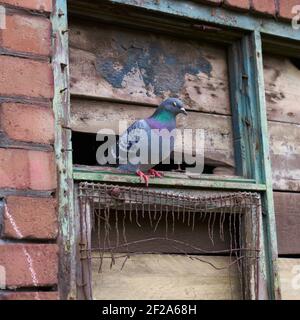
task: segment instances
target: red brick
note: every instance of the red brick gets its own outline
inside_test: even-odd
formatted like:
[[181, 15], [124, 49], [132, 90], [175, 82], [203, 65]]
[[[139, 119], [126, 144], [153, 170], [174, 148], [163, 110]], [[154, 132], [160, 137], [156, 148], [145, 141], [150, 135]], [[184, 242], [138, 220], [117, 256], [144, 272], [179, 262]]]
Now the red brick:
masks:
[[250, 0], [225, 0], [224, 2], [227, 7], [228, 5], [228, 7], [240, 10], [249, 10], [250, 8]]
[[6, 96], [25, 96], [41, 98], [53, 98], [53, 75], [50, 63], [45, 62], [33, 61], [25, 59], [7, 56], [0, 56], [0, 67], [1, 71], [0, 78], [0, 94]]
[[51, 190], [56, 188], [56, 181], [55, 158], [53, 152], [46, 152], [29, 150], [9, 149], [0, 149], [0, 188], [30, 189], [35, 190]]
[[6, 207], [4, 217], [4, 225], [3, 236], [10, 238], [16, 238], [47, 239], [56, 239], [58, 232], [58, 226], [56, 208], [56, 200], [47, 198], [36, 198], [26, 197], [8, 196], [6, 203]]
[[252, 0], [252, 9], [257, 12], [260, 13], [266, 14], [267, 15], [271, 15], [275, 16], [276, 14], [276, 9], [275, 0]]
[[30, 16], [21, 15], [17, 14], [7, 15], [6, 22], [6, 29], [1, 30], [0, 45], [5, 48], [10, 50], [15, 51], [30, 53], [49, 56], [51, 52], [51, 27], [50, 20], [44, 17]]
[[279, 17], [287, 19], [292, 19], [296, 14], [292, 12], [293, 7], [297, 5], [300, 6], [300, 0], [278, 0], [279, 2]]
[[46, 286], [51, 286], [57, 284], [58, 262], [58, 250], [57, 245], [53, 244], [2, 244], [0, 247], [0, 264], [5, 268], [6, 274], [6, 288], [11, 289], [21, 287]]
[[58, 292], [8, 292], [10, 293], [5, 293], [2, 295], [0, 295], [0, 300], [59, 300], [59, 296]]
[[54, 118], [52, 110], [45, 107], [32, 106], [23, 104], [3, 103], [0, 107], [0, 129], [5, 132], [8, 137], [15, 140], [48, 144], [52, 144], [54, 141]]
[[1, 3], [9, 4], [15, 6], [22, 7], [34, 10], [43, 11], [49, 12], [52, 11], [52, 0], [0, 0], [0, 4]]

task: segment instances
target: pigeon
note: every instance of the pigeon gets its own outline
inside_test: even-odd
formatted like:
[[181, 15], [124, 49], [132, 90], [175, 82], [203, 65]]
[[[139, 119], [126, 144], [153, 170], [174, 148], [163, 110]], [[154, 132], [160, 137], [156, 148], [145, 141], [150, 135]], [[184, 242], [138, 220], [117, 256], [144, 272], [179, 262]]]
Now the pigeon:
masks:
[[[126, 163], [119, 164], [118, 169], [127, 173], [133, 173], [139, 176], [142, 182], [145, 182], [147, 187], [151, 176], [161, 178], [162, 174], [153, 169], [154, 166], [162, 162], [166, 157], [170, 157], [171, 152], [174, 150], [174, 139], [169, 138], [170, 134], [169, 133], [176, 128], [176, 115], [181, 114], [188, 115], [181, 100], [174, 98], [168, 98], [159, 105], [153, 115], [148, 118], [139, 120], [135, 122], [120, 136], [118, 144], [119, 146], [119, 157], [122, 152], [126, 159]], [[142, 147], [148, 148], [148, 156], [147, 161], [143, 163], [137, 160], [138, 149]], [[161, 137], [157, 140], [159, 145], [151, 146], [151, 131], [155, 128], [154, 132], [161, 132]], [[162, 150], [164, 143], [169, 143], [170, 147], [166, 152]], [[156, 163], [153, 163], [152, 157], [150, 160], [151, 151], [155, 155]], [[165, 138], [163, 132], [166, 132]]]

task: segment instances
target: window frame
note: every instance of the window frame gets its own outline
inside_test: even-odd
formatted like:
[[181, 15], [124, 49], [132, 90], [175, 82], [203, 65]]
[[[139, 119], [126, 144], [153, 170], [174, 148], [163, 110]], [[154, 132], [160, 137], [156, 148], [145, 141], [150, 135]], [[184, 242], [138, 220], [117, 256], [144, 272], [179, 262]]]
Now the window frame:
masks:
[[[278, 254], [270, 159], [264, 84], [262, 44], [267, 44], [269, 51], [281, 49], [283, 53], [294, 56], [300, 52], [300, 34], [285, 23], [238, 13], [234, 13], [222, 8], [215, 8], [202, 4], [189, 2], [189, 7], [182, 1], [171, 2], [167, 0], [139, 2], [132, 0], [110, 0], [106, 2], [115, 6], [121, 6], [145, 17], [159, 16], [162, 24], [165, 20], [180, 19], [210, 26], [225, 31], [204, 35], [229, 45], [229, 55], [228, 62], [230, 73], [234, 142], [237, 172], [242, 177], [230, 178], [222, 178], [205, 176], [201, 179], [181, 179], [167, 178], [160, 180], [153, 180], [152, 184], [158, 186], [170, 186], [176, 184], [187, 188], [241, 190], [257, 191], [261, 194], [263, 210], [261, 232], [264, 243], [265, 260], [261, 262], [265, 267], [263, 277], [268, 284], [268, 299], [280, 299], [280, 291], [277, 261]], [[139, 183], [139, 178], [127, 175], [118, 175], [94, 170], [73, 169], [70, 116], [69, 53], [68, 42], [68, 14], [67, 1], [72, 7], [72, 12], [76, 12], [76, 1], [56, 0], [51, 18], [53, 29], [53, 46], [54, 94], [53, 105], [55, 117], [55, 147], [59, 186], [57, 191], [59, 202], [58, 207], [60, 231], [59, 241], [60, 245], [60, 291], [63, 298], [76, 299], [76, 235], [78, 230], [76, 213], [74, 207], [74, 180], [86, 180], [125, 183]], [[90, 8], [88, 3], [84, 2], [84, 6], [78, 9], [93, 17], [101, 15], [101, 10], [98, 12]], [[97, 7], [102, 9], [99, 2]]]

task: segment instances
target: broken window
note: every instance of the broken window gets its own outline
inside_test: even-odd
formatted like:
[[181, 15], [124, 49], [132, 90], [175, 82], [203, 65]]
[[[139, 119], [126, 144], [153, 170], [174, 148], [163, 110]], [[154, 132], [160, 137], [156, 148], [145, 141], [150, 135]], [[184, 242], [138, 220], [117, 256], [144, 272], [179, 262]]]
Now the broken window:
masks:
[[[188, 117], [178, 116], [177, 127], [181, 129], [200, 129], [204, 131], [204, 150], [199, 151], [204, 154], [204, 174], [225, 175], [235, 175], [235, 169], [227, 60], [227, 48], [198, 39], [188, 38], [132, 28], [82, 19], [72, 18], [70, 24], [71, 124], [74, 132], [72, 137], [74, 165], [99, 166], [96, 159], [96, 151], [101, 143], [95, 139], [98, 130], [113, 130], [118, 137], [130, 125], [136, 120], [147, 118], [152, 115], [157, 105], [168, 97], [179, 97], [188, 111]], [[169, 165], [157, 165], [157, 170], [184, 172], [189, 165], [184, 157], [196, 154], [194, 138], [186, 141], [182, 151], [182, 140], [175, 142], [175, 153], [182, 158], [182, 164], [174, 164], [174, 154]], [[120, 121], [126, 122], [125, 127], [120, 127]]]

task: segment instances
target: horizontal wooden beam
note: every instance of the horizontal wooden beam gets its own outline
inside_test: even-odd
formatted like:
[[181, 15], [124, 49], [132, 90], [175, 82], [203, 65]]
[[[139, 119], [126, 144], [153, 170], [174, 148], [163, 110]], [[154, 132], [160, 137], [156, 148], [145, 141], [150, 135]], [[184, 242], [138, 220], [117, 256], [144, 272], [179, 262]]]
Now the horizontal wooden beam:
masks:
[[300, 41], [300, 31], [292, 28], [292, 24], [281, 22], [271, 18], [267, 18], [251, 16], [241, 12], [233, 12], [220, 7], [213, 7], [190, 1], [166, 0], [162, 0], [158, 1], [154, 0], [108, 0], [107, 2], [114, 4], [127, 5], [136, 8], [140, 8], [149, 11], [171, 15], [183, 18], [187, 18], [228, 27], [251, 31], [255, 31], [255, 30], [267, 35], [277, 36], [284, 39], [295, 40]]
[[[169, 186], [178, 187], [199, 188], [218, 189], [235, 190], [258, 191], [265, 191], [265, 185], [260, 184], [256, 184], [253, 180], [249, 180], [241, 178], [231, 177], [214, 177], [213, 175], [211, 180], [207, 175], [200, 179], [189, 178], [182, 174], [182, 177], [175, 177], [170, 173], [169, 177], [167, 172], [163, 179], [150, 179], [149, 185], [154, 186]], [[109, 183], [109, 182], [116, 183], [120, 183], [141, 184], [140, 178], [134, 175], [128, 174], [123, 174], [97, 170], [88, 170], [74, 167], [73, 176], [74, 180], [91, 181], [97, 182], [98, 181]]]
[[[125, 264], [121, 273], [120, 270], [124, 262], [124, 258], [116, 259], [116, 264], [111, 268], [110, 266], [111, 260], [107, 254], [103, 262], [103, 270], [100, 275], [98, 271], [100, 262], [98, 253], [92, 260], [92, 269], [93, 297], [95, 300], [132, 299], [152, 299], [158, 297], [163, 300], [166, 299], [209, 299], [213, 300], [234, 299], [241, 299], [240, 285], [238, 271], [235, 263], [228, 273], [228, 266], [231, 262], [229, 257], [197, 256], [197, 259], [189, 259], [189, 257], [184, 255], [148, 254], [137, 255], [131, 256]], [[212, 265], [221, 269], [216, 270]]]

